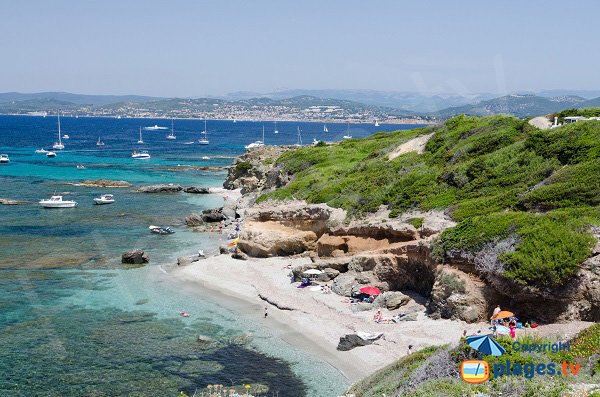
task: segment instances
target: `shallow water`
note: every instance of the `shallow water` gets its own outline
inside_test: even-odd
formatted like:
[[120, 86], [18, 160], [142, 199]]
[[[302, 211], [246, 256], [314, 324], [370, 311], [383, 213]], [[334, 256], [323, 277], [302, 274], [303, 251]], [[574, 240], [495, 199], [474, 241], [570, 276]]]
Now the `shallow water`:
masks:
[[[185, 228], [183, 220], [187, 214], [222, 205], [222, 199], [215, 195], [165, 194], [141, 194], [134, 191], [140, 185], [162, 183], [203, 186], [221, 186], [225, 171], [202, 170], [197, 167], [225, 167], [242, 152], [244, 145], [260, 138], [262, 123], [209, 121], [209, 147], [183, 144], [196, 140], [204, 122], [184, 119], [175, 122], [177, 142], [166, 141], [166, 131], [144, 132], [144, 148], [150, 151], [153, 159], [140, 162], [128, 157], [137, 144], [138, 125], [171, 125], [165, 120], [62, 118], [62, 129], [72, 137], [64, 142], [67, 148], [52, 160], [33, 150], [50, 146], [56, 137], [56, 118], [0, 116], [0, 153], [10, 154], [11, 164], [0, 166], [0, 198], [31, 201], [27, 204], [0, 207], [0, 395], [27, 396], [176, 396], [180, 390], [189, 394], [210, 384], [236, 385], [261, 383], [280, 396], [335, 396], [349, 386], [341, 374], [326, 363], [286, 344], [277, 337], [277, 333], [243, 313], [233, 313], [179, 285], [164, 273], [163, 264], [174, 263], [178, 255], [196, 253], [200, 248], [210, 253], [227, 240], [219, 233], [196, 233]], [[296, 143], [296, 125], [322, 139], [321, 123], [277, 123], [280, 134], [268, 136], [267, 143]], [[150, 254], [150, 264], [141, 268], [121, 266], [120, 253], [135, 248], [143, 249]], [[57, 192], [80, 203], [76, 209], [41, 209], [36, 202]], [[86, 188], [71, 185], [85, 179], [127, 180], [133, 188], [115, 189]], [[149, 224], [174, 226], [176, 235], [159, 236], [148, 233]], [[117, 203], [105, 206], [94, 206], [92, 199], [102, 193], [114, 193]], [[357, 137], [375, 132], [374, 126], [353, 126], [352, 134]], [[346, 125], [328, 125], [331, 139], [344, 134]], [[210, 343], [198, 343], [198, 335], [212, 338]], [[106, 146], [99, 150], [95, 143], [100, 135]], [[393, 130], [402, 126], [382, 126], [375, 130]], [[179, 311], [189, 311], [190, 317], [180, 317]], [[87, 166], [83, 171], [76, 168], [79, 163]]]

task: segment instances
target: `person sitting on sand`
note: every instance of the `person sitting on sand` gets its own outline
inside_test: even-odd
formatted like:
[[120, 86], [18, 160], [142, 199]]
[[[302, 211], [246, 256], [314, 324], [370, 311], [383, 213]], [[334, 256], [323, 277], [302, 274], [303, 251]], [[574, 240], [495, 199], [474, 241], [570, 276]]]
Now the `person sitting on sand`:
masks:
[[377, 310], [374, 315], [373, 320], [373, 321], [377, 323], [381, 323], [383, 320], [383, 316], [381, 310], [382, 309], [377, 309]]
[[491, 322], [491, 326], [494, 326], [498, 324], [497, 316], [499, 312], [500, 314], [501, 309], [499, 305], [497, 305], [495, 309], [493, 311], [491, 318], [490, 317]]

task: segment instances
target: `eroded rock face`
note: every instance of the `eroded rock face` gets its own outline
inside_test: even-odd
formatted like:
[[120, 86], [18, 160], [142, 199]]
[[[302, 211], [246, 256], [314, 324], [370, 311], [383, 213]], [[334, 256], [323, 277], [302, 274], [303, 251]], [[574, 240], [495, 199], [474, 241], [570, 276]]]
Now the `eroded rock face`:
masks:
[[435, 316], [447, 319], [462, 320], [469, 323], [485, 320], [489, 317], [488, 313], [490, 304], [488, 302], [486, 292], [489, 292], [485, 284], [480, 280], [476, 280], [467, 274], [459, 270], [447, 267], [444, 267], [437, 275], [435, 282], [432, 289], [428, 306], [429, 312]]
[[254, 223], [271, 221], [280, 223], [285, 226], [303, 231], [314, 231], [319, 237], [330, 229], [341, 224], [345, 217], [345, 211], [327, 206], [326, 204], [307, 204], [302, 201], [291, 201], [283, 204], [265, 203], [260, 204], [246, 210], [246, 219]]
[[388, 240], [388, 242], [410, 241], [419, 239], [419, 234], [415, 227], [407, 223], [397, 220], [392, 220], [385, 223], [370, 223], [354, 222], [347, 226], [341, 226], [330, 231], [330, 234], [337, 236], [359, 236], [363, 238], [370, 238], [376, 240]]
[[291, 228], [285, 226], [276, 222], [270, 222], [252, 223], [246, 223], [245, 229], [240, 236], [237, 247], [250, 256], [254, 257], [287, 256], [297, 254], [307, 251], [314, 250], [316, 246], [317, 237], [315, 233], [311, 231], [301, 231]]

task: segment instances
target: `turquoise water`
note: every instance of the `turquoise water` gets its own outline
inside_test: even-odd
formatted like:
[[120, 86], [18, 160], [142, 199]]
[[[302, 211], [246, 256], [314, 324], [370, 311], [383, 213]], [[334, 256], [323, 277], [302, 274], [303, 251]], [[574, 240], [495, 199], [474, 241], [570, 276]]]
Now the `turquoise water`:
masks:
[[[11, 164], [0, 166], [0, 198], [30, 201], [28, 205], [0, 206], [0, 396], [176, 396], [180, 390], [192, 394], [210, 384], [239, 385], [249, 383], [266, 385], [270, 393], [282, 396], [335, 396], [347, 387], [347, 382], [334, 368], [279, 340], [276, 332], [255, 321], [246, 313], [233, 313], [178, 284], [163, 270], [180, 255], [214, 250], [225, 241], [223, 235], [193, 232], [184, 226], [185, 215], [221, 205], [223, 200], [215, 195], [165, 194], [143, 194], [134, 192], [141, 185], [160, 183], [220, 187], [226, 172], [202, 167], [223, 167], [230, 164], [233, 157], [242, 153], [245, 144], [260, 138], [261, 124], [208, 121], [210, 146], [189, 145], [203, 128], [203, 121], [176, 120], [177, 142], [166, 141], [166, 131], [144, 132], [144, 148], [152, 153], [151, 161], [133, 161], [128, 154], [136, 147], [138, 125], [171, 125], [163, 120], [124, 120], [93, 118], [63, 119], [63, 131], [71, 136], [57, 158], [49, 159], [33, 150], [50, 146], [57, 136], [55, 118], [0, 116], [0, 153], [10, 154]], [[143, 249], [150, 254], [150, 264], [136, 269], [120, 265], [120, 253], [135, 248]], [[80, 203], [76, 209], [41, 209], [36, 202], [57, 192]], [[133, 184], [132, 188], [108, 189], [79, 187], [72, 184], [89, 179], [125, 180]], [[279, 135], [270, 137], [274, 143], [295, 143], [296, 123], [278, 123]], [[175, 235], [159, 236], [148, 233], [149, 224], [170, 225], [177, 231]], [[92, 199], [102, 193], [114, 193], [117, 203], [105, 206], [94, 206]], [[354, 137], [375, 132], [369, 125], [353, 129]], [[302, 131], [320, 131], [322, 124], [300, 123]], [[330, 130], [345, 133], [345, 126], [327, 125]], [[100, 151], [95, 144], [99, 135], [107, 145]], [[212, 342], [198, 343], [198, 335], [212, 338]], [[380, 126], [378, 130], [392, 130], [399, 126]], [[180, 317], [179, 311], [188, 311], [191, 317]], [[87, 166], [83, 171], [76, 168], [79, 163]], [[239, 338], [250, 333], [252, 338]]]

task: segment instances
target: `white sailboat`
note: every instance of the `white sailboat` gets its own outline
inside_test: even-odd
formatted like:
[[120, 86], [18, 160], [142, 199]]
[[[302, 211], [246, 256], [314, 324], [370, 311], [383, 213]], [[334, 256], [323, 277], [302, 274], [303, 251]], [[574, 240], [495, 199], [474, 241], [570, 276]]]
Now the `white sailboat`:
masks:
[[56, 150], [61, 150], [65, 148], [64, 144], [62, 144], [61, 132], [60, 117], [60, 112], [57, 113], [58, 127], [58, 142], [55, 142], [52, 148]]
[[375, 119], [374, 127], [375, 126], [377, 127], [380, 126], [377, 119]]
[[324, 123], [323, 132], [328, 132], [328, 129], [326, 125]]
[[352, 139], [352, 135], [351, 137], [349, 127], [349, 123], [348, 121], [347, 127], [347, 131], [346, 135], [343, 136], [344, 141], [345, 140]]
[[171, 140], [176, 140], [176, 137], [174, 133], [174, 123], [172, 118], [172, 123], [171, 130], [170, 134], [165, 138]]
[[263, 124], [262, 137], [262, 141], [259, 140], [249, 144], [245, 146], [245, 149], [251, 149], [264, 146], [264, 126]]
[[299, 127], [297, 127], [297, 142], [296, 146], [302, 146], [302, 142], [301, 131]]
[[104, 142], [102, 142], [100, 137], [99, 137], [97, 142], [96, 145], [99, 146], [103, 146], [105, 145]]
[[277, 128], [277, 123], [275, 120], [275, 125], [274, 134], [278, 134], [279, 132]]
[[140, 125], [139, 132], [139, 140], [136, 142], [139, 144], [143, 144], [144, 142], [142, 136], [142, 128]]
[[204, 127], [204, 131], [201, 132], [201, 137], [198, 141], [200, 145], [208, 145], [209, 143], [209, 141], [207, 137], [207, 121], [205, 118], [204, 122], [205, 126]]

